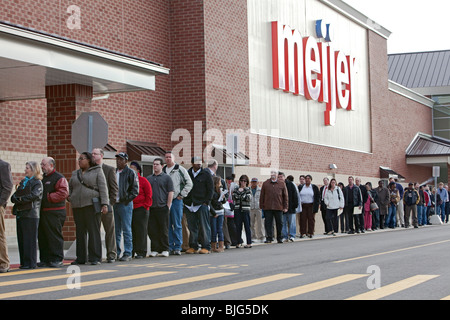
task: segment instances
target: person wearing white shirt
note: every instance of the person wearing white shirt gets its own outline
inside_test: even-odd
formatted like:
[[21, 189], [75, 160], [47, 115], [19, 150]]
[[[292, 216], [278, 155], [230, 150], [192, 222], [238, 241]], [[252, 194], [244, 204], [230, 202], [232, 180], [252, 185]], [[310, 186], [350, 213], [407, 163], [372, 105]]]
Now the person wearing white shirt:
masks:
[[300, 196], [300, 200], [302, 204], [302, 212], [300, 215], [300, 238], [304, 238], [306, 236], [312, 238], [314, 234], [315, 224], [315, 215], [318, 211], [320, 202], [320, 193], [319, 189], [316, 185], [312, 184], [312, 175], [305, 175], [305, 184], [299, 186]]
[[332, 178], [330, 183], [325, 193], [324, 200], [325, 205], [326, 203], [327, 209], [327, 213], [326, 217], [329, 222], [331, 229], [327, 234], [331, 235], [335, 235], [338, 231], [338, 210], [343, 210], [345, 205], [344, 196], [341, 189], [337, 185], [336, 179]]

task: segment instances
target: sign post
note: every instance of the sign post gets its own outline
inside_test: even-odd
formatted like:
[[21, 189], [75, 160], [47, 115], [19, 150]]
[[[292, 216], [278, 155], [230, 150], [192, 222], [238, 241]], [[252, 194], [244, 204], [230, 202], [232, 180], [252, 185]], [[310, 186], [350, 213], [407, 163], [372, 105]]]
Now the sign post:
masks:
[[98, 112], [86, 112], [81, 114], [73, 124], [72, 127], [72, 145], [76, 148], [77, 152], [81, 153], [86, 151], [91, 152], [94, 147], [104, 148], [108, 142], [108, 125], [107, 123]]
[[435, 188], [437, 188], [437, 178], [440, 177], [440, 166], [433, 166], [433, 175], [435, 184]]

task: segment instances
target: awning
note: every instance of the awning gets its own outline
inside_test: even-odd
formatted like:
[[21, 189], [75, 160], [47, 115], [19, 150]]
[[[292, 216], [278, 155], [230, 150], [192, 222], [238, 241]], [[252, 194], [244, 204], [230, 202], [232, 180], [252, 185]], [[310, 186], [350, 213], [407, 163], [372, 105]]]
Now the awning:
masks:
[[224, 146], [213, 144], [213, 148], [211, 152], [211, 156], [216, 160], [217, 160], [220, 165], [227, 165], [232, 166], [233, 164], [233, 157], [234, 159], [234, 165], [237, 166], [248, 166], [249, 164], [249, 157], [244, 154], [245, 153], [239, 152], [235, 153], [227, 151], [227, 148]]
[[115, 155], [117, 154], [117, 149], [116, 149], [111, 145], [108, 143], [104, 148], [103, 146], [104, 155], [104, 159], [115, 159]]
[[399, 174], [390, 168], [388, 167], [381, 167], [380, 165], [380, 178], [382, 179], [386, 179], [395, 178], [399, 180], [400, 181], [405, 181], [405, 177]]
[[168, 75], [170, 70], [159, 64], [129, 56], [64, 38], [0, 21], [0, 101], [45, 98], [45, 86], [68, 84], [79, 84], [93, 86], [93, 94], [101, 94], [147, 90], [155, 90], [155, 75]]
[[127, 141], [126, 146], [127, 144], [127, 151], [130, 161], [137, 161], [152, 162], [156, 158], [160, 158], [164, 159], [166, 151], [160, 147], [155, 143], [150, 142], [132, 141]]
[[411, 143], [408, 147], [406, 151], [406, 158], [407, 164], [413, 164], [418, 165], [431, 166], [439, 164], [450, 164], [450, 141], [439, 137], [429, 135], [422, 133], [418, 133], [414, 138]]

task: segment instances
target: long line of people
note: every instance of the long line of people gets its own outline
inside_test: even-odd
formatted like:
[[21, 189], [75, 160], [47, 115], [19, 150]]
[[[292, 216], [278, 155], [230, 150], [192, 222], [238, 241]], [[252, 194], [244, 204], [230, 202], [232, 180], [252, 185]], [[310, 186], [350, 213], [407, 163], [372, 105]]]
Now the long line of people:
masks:
[[[176, 163], [173, 153], [167, 152], [164, 159], [158, 158], [153, 161], [153, 174], [143, 178], [139, 162], [128, 163], [128, 155], [124, 152], [116, 154], [116, 168], [103, 163], [103, 149], [96, 148], [89, 152], [83, 152], [78, 159], [79, 169], [74, 171], [69, 181], [56, 171], [56, 161], [49, 157], [42, 159], [41, 164], [31, 161], [26, 163], [25, 177], [16, 188], [11, 198], [17, 221], [17, 234], [20, 256], [20, 269], [31, 269], [38, 267], [62, 267], [64, 258], [62, 229], [66, 218], [66, 200], [70, 203], [76, 228], [76, 258], [72, 263], [97, 265], [102, 262], [101, 225], [105, 230], [106, 262], [125, 261], [150, 257], [200, 253], [223, 252], [232, 246], [250, 248], [254, 242], [293, 242], [297, 238], [311, 238], [315, 235], [316, 215], [320, 210], [327, 235], [335, 235], [339, 232], [352, 234], [386, 228], [430, 225], [430, 216], [435, 214], [448, 224], [449, 208], [448, 186], [440, 183], [438, 189], [411, 183], [405, 189], [392, 178], [387, 188], [381, 179], [375, 189], [369, 181], [363, 186], [360, 178], [348, 177], [348, 185], [325, 177], [320, 188], [314, 183], [311, 175], [300, 176], [300, 182], [297, 186], [292, 175], [286, 177], [284, 173], [272, 170], [268, 179], [262, 183], [243, 174], [236, 183], [233, 176], [222, 178], [216, 174], [218, 163], [213, 159], [203, 169], [201, 157], [194, 157], [189, 170]], [[9, 269], [7, 252], [0, 250], [0, 262], [4, 263], [0, 271], [5, 272]], [[150, 238], [150, 252], [147, 252], [147, 238]]]

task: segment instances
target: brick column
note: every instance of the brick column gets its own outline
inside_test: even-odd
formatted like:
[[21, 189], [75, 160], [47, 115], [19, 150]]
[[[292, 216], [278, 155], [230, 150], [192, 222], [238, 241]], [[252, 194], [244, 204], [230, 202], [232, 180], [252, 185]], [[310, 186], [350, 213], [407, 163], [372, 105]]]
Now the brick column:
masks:
[[447, 171], [448, 175], [447, 180], [447, 184], [449, 184], [450, 186], [450, 164], [447, 164]]
[[[82, 112], [89, 112], [91, 108], [91, 101], [93, 92], [92, 87], [76, 84], [69, 84], [65, 85], [46, 86], [47, 112], [47, 150], [49, 156], [55, 158], [57, 171], [63, 174], [68, 180], [71, 178], [72, 172], [78, 168], [77, 163], [77, 152], [72, 145], [71, 140], [72, 136], [71, 131], [73, 123]], [[75, 240], [75, 226], [71, 209], [67, 204], [67, 216], [63, 231], [65, 241], [71, 241]]]

